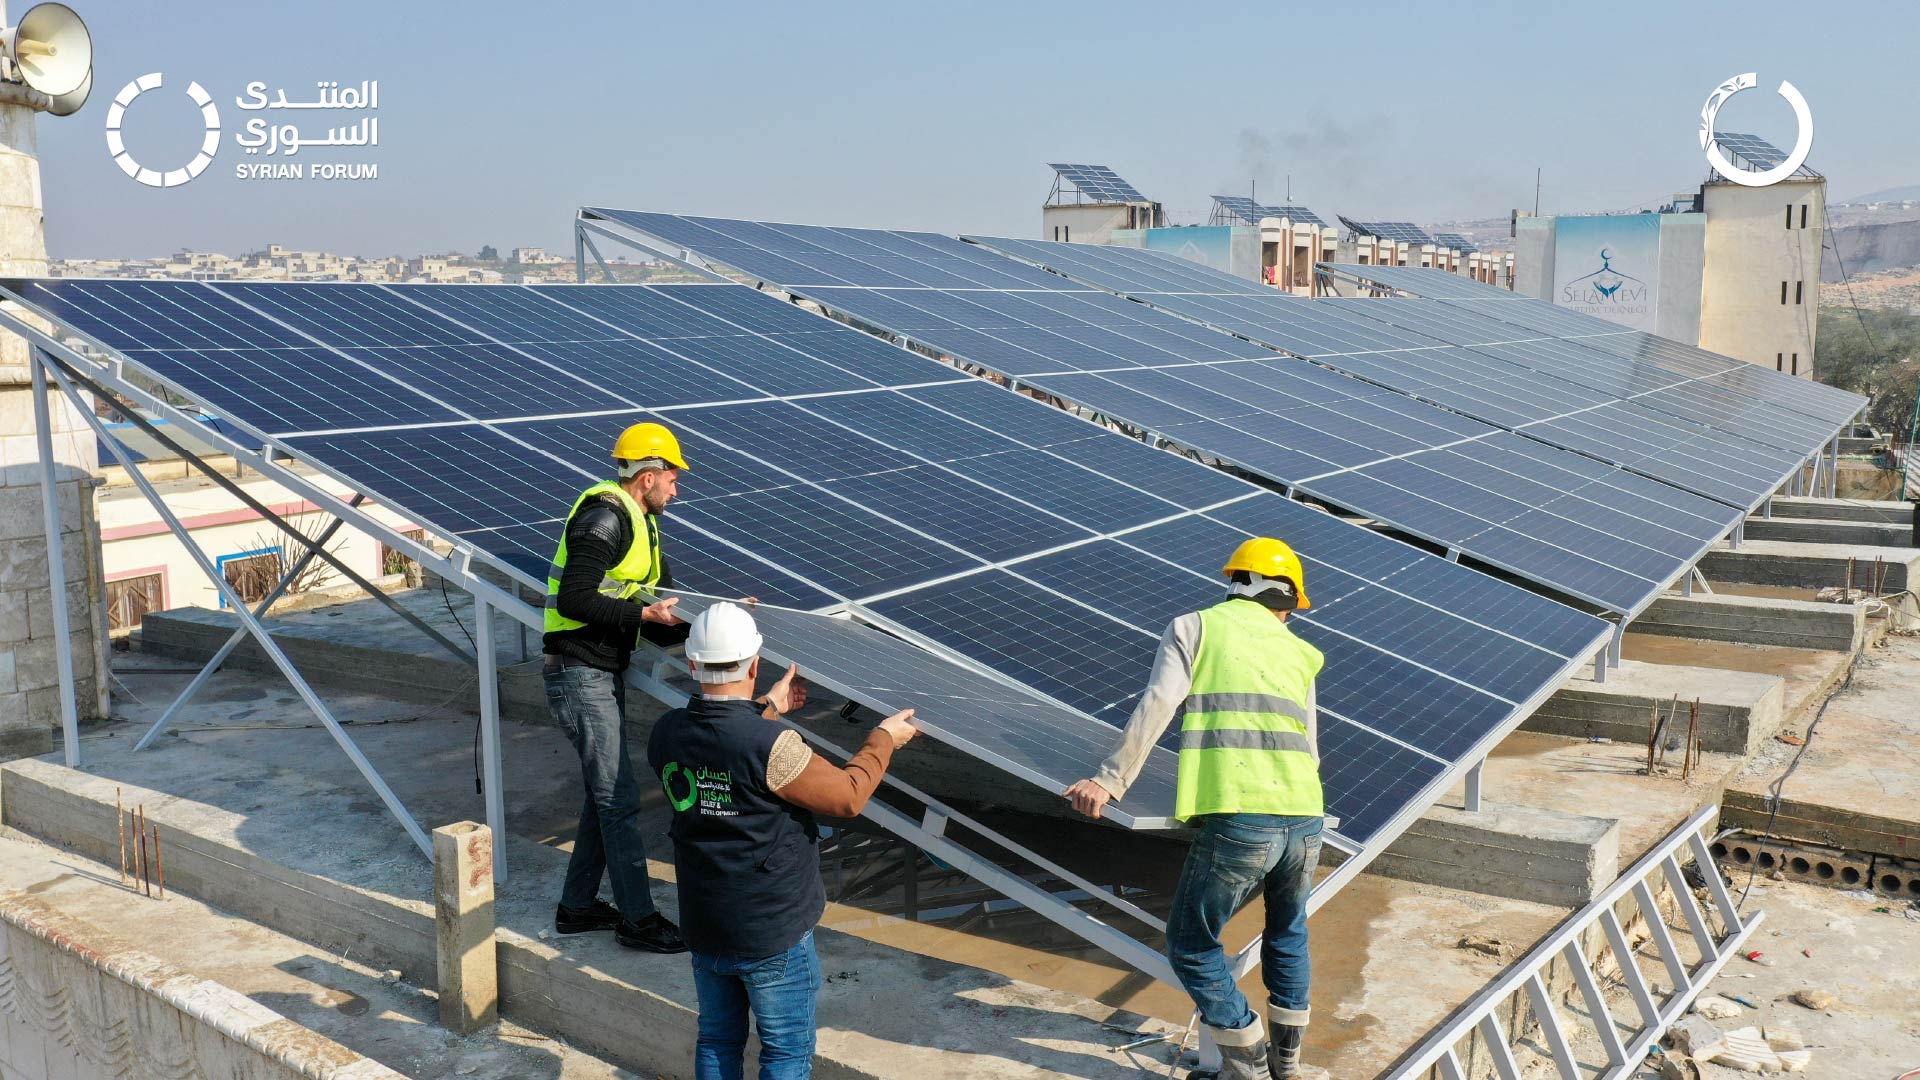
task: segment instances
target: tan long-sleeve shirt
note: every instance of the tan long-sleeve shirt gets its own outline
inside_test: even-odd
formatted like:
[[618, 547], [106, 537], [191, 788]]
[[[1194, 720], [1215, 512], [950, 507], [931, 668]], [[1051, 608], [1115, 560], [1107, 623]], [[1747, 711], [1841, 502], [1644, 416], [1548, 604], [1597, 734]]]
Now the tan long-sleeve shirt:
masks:
[[851, 818], [861, 813], [886, 771], [895, 748], [891, 735], [877, 727], [869, 733], [863, 745], [844, 767], [837, 767], [814, 753], [799, 732], [790, 729], [779, 734], [769, 754], [766, 776], [769, 788], [781, 799], [808, 810], [831, 817]]
[[[1169, 728], [1191, 691], [1193, 666], [1201, 638], [1200, 614], [1190, 613], [1174, 619], [1163, 634], [1150, 671], [1148, 683], [1118, 742], [1093, 779], [1117, 800], [1122, 798], [1143, 767], [1152, 748]], [[1306, 706], [1306, 733], [1313, 756], [1318, 762], [1316, 694], [1310, 689]]]

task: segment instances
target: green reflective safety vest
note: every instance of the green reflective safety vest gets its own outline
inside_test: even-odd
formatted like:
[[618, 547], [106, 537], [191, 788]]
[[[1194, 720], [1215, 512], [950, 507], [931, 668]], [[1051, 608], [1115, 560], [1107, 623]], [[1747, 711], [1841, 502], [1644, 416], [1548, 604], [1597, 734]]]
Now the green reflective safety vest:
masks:
[[1325, 813], [1320, 778], [1307, 736], [1307, 708], [1314, 680], [1323, 663], [1323, 653], [1298, 637], [1268, 609], [1256, 602], [1234, 599], [1200, 611], [1201, 633], [1181, 735], [1175, 816], [1184, 819], [1206, 814], [1233, 813], [1316, 816]]
[[[589, 487], [576, 500], [566, 519], [568, 523], [588, 499], [610, 494], [616, 497], [628, 514], [631, 523], [633, 539], [625, 556], [606, 573], [597, 589], [602, 595], [623, 599], [657, 583], [660, 577], [659, 538], [656, 522], [618, 483], [608, 480]], [[561, 577], [569, 558], [564, 523], [561, 537], [549, 573], [544, 619], [547, 633], [583, 628], [586, 623], [562, 616], [557, 608]]]

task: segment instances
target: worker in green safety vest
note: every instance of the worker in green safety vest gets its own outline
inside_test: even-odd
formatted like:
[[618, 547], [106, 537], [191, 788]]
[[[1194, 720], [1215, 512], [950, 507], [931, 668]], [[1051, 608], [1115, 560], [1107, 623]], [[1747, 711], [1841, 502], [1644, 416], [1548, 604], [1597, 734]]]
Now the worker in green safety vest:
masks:
[[[1183, 706], [1175, 814], [1197, 830], [1173, 899], [1166, 932], [1170, 964], [1191, 997], [1221, 1060], [1190, 1072], [1189, 1080], [1292, 1080], [1300, 1075], [1300, 1053], [1309, 1017], [1306, 905], [1319, 855], [1324, 808], [1318, 769], [1314, 685], [1324, 657], [1287, 625], [1291, 612], [1309, 607], [1300, 560], [1286, 544], [1270, 537], [1242, 542], [1222, 570], [1230, 582], [1226, 601], [1176, 619], [1164, 633], [1147, 685], [1118, 745], [1094, 777], [1077, 782], [1064, 793], [1077, 810], [1097, 819], [1109, 800], [1122, 799], [1152, 750]], [[1263, 979], [1270, 998], [1265, 1027], [1237, 986], [1220, 936], [1227, 920], [1258, 891], [1264, 893]]]
[[[659, 911], [652, 898], [639, 817], [640, 790], [630, 759], [624, 717], [625, 671], [640, 635], [665, 646], [685, 639], [686, 625], [673, 611], [677, 598], [651, 602], [643, 590], [672, 583], [661, 551], [658, 517], [677, 493], [677, 477], [686, 464], [674, 434], [658, 422], [629, 425], [616, 441], [612, 453], [618, 477], [588, 486], [569, 511], [548, 576], [543, 644], [545, 686], [550, 712], [580, 756], [585, 793], [576, 836], [555, 918], [555, 931], [562, 935], [611, 930], [621, 945], [660, 954], [687, 950], [677, 926]], [[602, 877], [610, 878], [614, 904], [597, 897]]]

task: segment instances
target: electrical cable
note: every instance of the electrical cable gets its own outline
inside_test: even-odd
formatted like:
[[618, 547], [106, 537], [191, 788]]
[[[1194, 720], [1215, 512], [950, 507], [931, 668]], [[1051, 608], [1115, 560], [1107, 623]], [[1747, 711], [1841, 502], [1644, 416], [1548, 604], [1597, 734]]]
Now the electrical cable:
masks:
[[[474, 779], [477, 794], [483, 793], [483, 788], [480, 747], [481, 717], [476, 712], [472, 744]], [[477, 643], [451, 605], [445, 578], [440, 576], [439, 583], [444, 605], [449, 615], [467, 638], [477, 658], [479, 651]]]

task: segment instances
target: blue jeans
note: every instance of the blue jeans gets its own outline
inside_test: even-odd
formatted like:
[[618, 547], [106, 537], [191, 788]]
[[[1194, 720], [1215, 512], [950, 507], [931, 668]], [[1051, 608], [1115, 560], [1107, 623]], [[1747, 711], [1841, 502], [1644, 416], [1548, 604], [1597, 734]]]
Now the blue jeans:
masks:
[[1309, 1005], [1310, 961], [1306, 924], [1306, 905], [1319, 855], [1323, 819], [1318, 817], [1241, 814], [1204, 815], [1196, 820], [1199, 831], [1186, 860], [1168, 919], [1167, 945], [1170, 964], [1209, 1027], [1224, 1030], [1241, 1029], [1257, 1020], [1244, 994], [1237, 988], [1220, 936], [1227, 922], [1258, 891], [1264, 891], [1265, 913], [1262, 972], [1271, 1007], [1305, 1011]]
[[624, 680], [617, 674], [578, 664], [570, 664], [544, 675], [549, 709], [576, 749], [581, 762], [585, 796], [560, 902], [571, 909], [587, 908], [595, 900], [603, 874], [611, 878], [614, 903], [626, 920], [640, 922], [658, 911], [650, 894], [644, 841], [639, 826], [640, 791], [631, 762], [624, 722]]
[[693, 951], [691, 957], [699, 1007], [695, 1068], [695, 1080], [741, 1080], [750, 1011], [760, 1041], [759, 1080], [809, 1080], [816, 1041], [815, 1022], [816, 999], [822, 980], [811, 930], [789, 950], [775, 955], [750, 959]]

